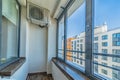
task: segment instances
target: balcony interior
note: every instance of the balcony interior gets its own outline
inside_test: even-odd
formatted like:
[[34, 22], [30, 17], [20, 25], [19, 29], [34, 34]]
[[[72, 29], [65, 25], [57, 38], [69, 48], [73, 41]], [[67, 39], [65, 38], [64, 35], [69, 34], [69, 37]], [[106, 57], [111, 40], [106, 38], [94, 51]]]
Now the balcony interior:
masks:
[[[11, 12], [12, 13], [9, 13], [10, 9], [9, 9], [5, 7], [4, 9], [4, 6], [8, 5], [9, 7], [10, 5], [8, 1], [10, 0], [0, 0], [0, 6], [1, 4], [0, 11], [0, 26], [5, 25], [12, 26], [11, 22], [14, 23], [14, 21], [16, 21], [16, 25], [18, 24], [19, 26], [18, 34], [13, 32], [10, 28], [8, 32], [10, 34], [8, 35], [5, 33], [5, 29], [4, 27], [0, 28], [0, 46], [1, 44], [5, 44], [1, 49], [1, 45], [0, 47], [0, 52], [2, 51], [8, 53], [7, 50], [11, 53], [15, 52], [17, 53], [18, 51], [18, 55], [17, 58], [10, 58], [14, 61], [10, 61], [5, 63], [4, 64], [5, 59], [3, 56], [2, 60], [1, 57], [2, 56], [8, 55], [7, 58], [10, 55], [6, 54], [0, 54], [0, 59], [3, 61], [2, 65], [0, 61], [0, 80], [107, 80], [107, 79], [103, 79], [103, 77], [97, 76], [92, 76], [92, 71], [91, 67], [92, 61], [92, 48], [90, 49], [92, 41], [92, 37], [88, 37], [93, 34], [89, 27], [89, 26], [93, 26], [91, 19], [92, 21], [91, 15], [93, 15], [92, 12], [92, 7], [94, 6], [91, 6], [93, 0], [86, 0], [86, 10], [87, 8], [86, 13], [90, 15], [86, 15], [86, 24], [85, 24], [87, 27], [85, 31], [89, 33], [80, 33], [83, 35], [87, 35], [86, 40], [87, 39], [85, 43], [88, 43], [86, 48], [87, 51], [82, 53], [90, 53], [85, 56], [86, 60], [82, 59], [79, 59], [84, 61], [85, 69], [80, 70], [72, 66], [74, 66], [75, 65], [66, 64], [67, 60], [73, 61], [72, 60], [71, 55], [65, 54], [63, 54], [64, 58], [65, 59], [60, 59], [58, 58], [58, 54], [60, 50], [58, 50], [58, 35], [59, 35], [58, 31], [59, 21], [62, 20], [61, 23], [65, 22], [64, 26], [67, 26], [67, 21], [65, 18], [71, 16], [85, 1], [83, 0], [15, 0], [19, 5], [19, 9], [17, 5], [16, 6], [17, 10], [19, 10], [19, 23], [17, 23], [16, 17], [15, 17], [10, 21], [8, 20], [11, 20], [6, 18], [12, 18], [8, 15], [8, 12], [11, 16], [11, 14], [15, 15]], [[8, 38], [4, 36], [8, 36], [12, 35], [12, 34], [17, 35], [19, 36], [17, 38], [12, 37]], [[36, 13], [39, 7], [44, 12], [39, 14], [35, 13], [35, 11]], [[18, 45], [17, 43], [18, 48], [13, 46], [16, 38], [18, 40]], [[9, 49], [3, 49], [10, 44], [12, 46], [7, 48]], [[39, 22], [39, 18], [44, 18], [43, 21]], [[66, 52], [71, 53], [71, 51], [70, 50], [66, 51], [64, 49], [64, 53]], [[36, 9], [32, 8], [30, 7], [37, 6], [38, 8]], [[63, 35], [64, 40], [66, 37], [66, 35]], [[8, 3], [7, 4], [3, 6], [2, 5], [6, 3], [4, 1]], [[68, 14], [66, 13], [69, 8], [69, 12]], [[98, 32], [97, 29], [99, 30], [101, 29], [97, 28], [96, 33]], [[70, 41], [71, 41], [75, 40], [71, 38]], [[31, 8], [31, 12], [30, 10], [29, 12], [29, 8]], [[65, 31], [64, 29], [64, 33], [68, 33]], [[67, 44], [65, 40], [63, 42]], [[67, 47], [65, 44], [63, 47]], [[104, 30], [107, 31], [106, 27]], [[102, 31], [104, 27], [100, 30]], [[4, 33], [5, 35], [1, 37]], [[67, 55], [69, 57], [64, 57]], [[39, 17], [35, 17], [36, 15]], [[64, 16], [64, 20], [62, 17]], [[2, 34], [2, 30], [4, 30], [3, 32]], [[12, 10], [10, 11], [15, 11], [11, 9]], [[112, 80], [113, 79], [108, 79], [110, 80]], [[1, 12], [4, 11], [4, 13]], [[14, 29], [14, 28], [15, 27], [11, 28]], [[13, 55], [17, 56], [14, 54], [13, 54]], [[119, 57], [119, 56], [120, 55], [116, 56]], [[43, 17], [40, 16], [42, 15]]]

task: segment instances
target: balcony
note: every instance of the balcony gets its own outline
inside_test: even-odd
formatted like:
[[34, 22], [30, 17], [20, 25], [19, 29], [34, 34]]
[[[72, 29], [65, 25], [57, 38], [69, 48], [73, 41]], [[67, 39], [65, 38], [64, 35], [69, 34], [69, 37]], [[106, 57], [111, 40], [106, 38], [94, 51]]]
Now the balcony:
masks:
[[0, 80], [120, 80], [119, 73], [120, 75], [120, 23], [120, 11], [119, 9], [120, 5], [120, 1], [110, 0], [0, 0]]

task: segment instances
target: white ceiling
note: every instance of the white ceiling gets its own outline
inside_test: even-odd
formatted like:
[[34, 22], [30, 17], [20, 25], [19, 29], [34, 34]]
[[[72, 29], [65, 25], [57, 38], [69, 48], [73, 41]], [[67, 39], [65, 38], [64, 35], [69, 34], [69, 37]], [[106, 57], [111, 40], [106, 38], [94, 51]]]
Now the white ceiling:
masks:
[[[58, 11], [59, 12], [61, 6], [65, 6], [65, 4], [66, 4], [68, 0], [28, 0], [28, 1], [33, 3], [41, 7], [48, 9], [50, 12], [51, 16], [55, 16], [56, 12]], [[56, 16], [57, 16], [57, 15], [56, 14]]]
[[[62, 7], [66, 7], [65, 6], [68, 2], [69, 1], [71, 0], [27, 0], [29, 2], [31, 2], [41, 7], [45, 8], [49, 10], [52, 17], [57, 18], [60, 13], [62, 10], [61, 6]], [[71, 8], [70, 12], [73, 13], [75, 9], [79, 7], [84, 0], [75, 0], [74, 4], [71, 6]], [[26, 1], [26, 0], [17, 0], [19, 1], [21, 5], [26, 6]]]
[[43, 7], [49, 10], [51, 11], [49, 12], [52, 12], [56, 3], [57, 3], [57, 0], [27, 0], [41, 7]]

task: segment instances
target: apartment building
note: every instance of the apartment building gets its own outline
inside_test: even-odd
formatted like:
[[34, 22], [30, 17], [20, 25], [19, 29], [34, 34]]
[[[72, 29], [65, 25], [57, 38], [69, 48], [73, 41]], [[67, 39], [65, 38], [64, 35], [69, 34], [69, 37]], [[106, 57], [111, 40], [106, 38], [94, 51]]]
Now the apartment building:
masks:
[[[94, 73], [103, 76], [103, 77], [108, 79], [108, 78], [112, 80], [120, 80], [120, 79], [119, 75], [120, 71], [114, 70], [112, 70], [111, 68], [103, 67], [106, 66], [115, 67], [119, 69], [120, 69], [120, 64], [117, 63], [120, 63], [120, 59], [118, 58], [103, 56], [99, 55], [95, 55], [94, 53], [99, 54], [120, 54], [120, 28], [116, 29], [109, 30], [107, 29], [108, 27], [106, 23], [105, 22], [102, 26], [98, 26], [94, 28], [94, 41], [93, 50], [94, 62], [97, 63], [99, 62], [100, 65], [96, 64], [94, 64]], [[85, 32], [83, 32], [76, 36], [76, 39], [72, 40], [72, 50], [75, 51], [73, 50], [77, 51], [81, 51], [79, 52], [74, 52], [72, 53], [74, 58], [73, 58], [72, 62], [78, 65], [79, 65], [84, 68], [85, 66], [84, 61], [85, 57], [85, 53], [81, 53], [85, 51]], [[101, 66], [102, 65], [104, 66]]]

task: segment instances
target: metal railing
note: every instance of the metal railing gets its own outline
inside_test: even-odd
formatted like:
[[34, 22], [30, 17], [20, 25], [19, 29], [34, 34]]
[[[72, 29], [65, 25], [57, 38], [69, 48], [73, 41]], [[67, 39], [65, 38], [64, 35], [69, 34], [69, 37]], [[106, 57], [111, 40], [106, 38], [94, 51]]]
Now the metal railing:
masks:
[[[93, 56], [98, 55], [98, 57], [101, 56], [103, 56], [115, 58], [120, 58], [120, 55], [114, 54], [110, 54], [106, 53], [108, 54], [102, 53], [93, 53]], [[93, 64], [94, 64], [108, 68], [115, 70], [120, 71], [120, 69], [112, 67], [113, 66], [108, 66], [98, 63], [96, 63], [93, 59]], [[85, 59], [71, 55], [65, 55], [68, 57], [75, 58], [73, 59], [78, 59], [83, 61], [87, 60]], [[65, 50], [68, 52], [76, 52], [77, 54], [81, 53], [85, 54], [85, 51], [81, 51], [71, 50]], [[58, 49], [62, 51], [64, 50], [60, 49]], [[61, 54], [63, 53], [58, 53]]]

